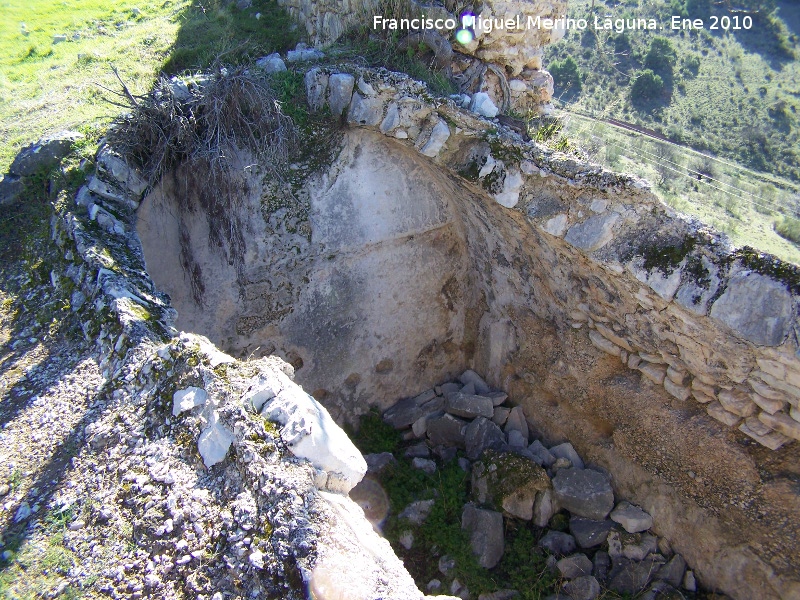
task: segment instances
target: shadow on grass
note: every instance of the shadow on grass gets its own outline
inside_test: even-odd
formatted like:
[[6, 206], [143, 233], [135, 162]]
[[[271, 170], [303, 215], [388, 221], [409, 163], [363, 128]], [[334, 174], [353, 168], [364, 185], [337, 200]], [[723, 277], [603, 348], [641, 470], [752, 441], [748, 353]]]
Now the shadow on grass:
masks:
[[176, 39], [161, 69], [168, 75], [189, 70], [200, 70], [216, 64], [238, 65], [275, 52], [283, 52], [294, 47], [300, 41], [301, 29], [275, 0], [254, 0], [249, 8], [239, 9], [235, 3], [222, 0], [195, 0], [179, 18], [181, 25]]

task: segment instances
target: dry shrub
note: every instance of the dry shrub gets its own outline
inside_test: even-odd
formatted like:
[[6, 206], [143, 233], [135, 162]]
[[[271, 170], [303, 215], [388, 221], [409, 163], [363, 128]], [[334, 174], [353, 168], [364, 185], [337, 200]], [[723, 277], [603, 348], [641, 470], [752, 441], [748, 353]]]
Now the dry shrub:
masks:
[[[245, 225], [237, 208], [249, 191], [242, 162], [245, 157], [253, 157], [267, 176], [281, 179], [291, 153], [298, 145], [298, 133], [292, 119], [283, 113], [267, 76], [261, 70], [240, 68], [229, 70], [221, 68], [212, 75], [197, 79], [190, 89], [182, 86], [175, 80], [160, 78], [148, 96], [133, 96], [124, 85], [120, 95], [129, 111], [117, 119], [108, 136], [109, 144], [131, 162], [139, 167], [151, 186], [167, 177], [180, 207], [185, 212], [204, 211], [209, 225], [209, 241], [236, 269], [241, 291], [243, 280], [243, 258], [245, 251]], [[182, 264], [190, 280], [194, 299], [201, 306], [204, 287], [200, 270], [188, 254], [188, 234], [181, 223]]]

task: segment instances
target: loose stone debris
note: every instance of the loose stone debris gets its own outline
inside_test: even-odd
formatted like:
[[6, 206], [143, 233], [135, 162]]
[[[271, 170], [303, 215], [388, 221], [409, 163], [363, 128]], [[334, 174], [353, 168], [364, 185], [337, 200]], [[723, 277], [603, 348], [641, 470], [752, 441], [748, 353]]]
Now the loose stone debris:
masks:
[[[471, 549], [481, 567], [492, 570], [499, 563], [505, 551], [504, 534], [512, 522], [533, 525], [539, 550], [547, 556], [547, 568], [558, 577], [557, 588], [548, 600], [593, 600], [609, 593], [650, 598], [693, 598], [698, 586], [683, 557], [673, 552], [667, 543], [652, 532], [653, 518], [642, 508], [614, 496], [612, 474], [586, 464], [568, 441], [548, 447], [541, 440], [528, 437], [536, 428], [528, 423], [521, 408], [505, 406], [507, 394], [492, 390], [478, 374], [470, 370], [463, 373], [458, 382], [446, 382], [414, 397], [402, 399], [383, 413], [384, 421], [402, 432], [407, 445], [403, 455], [413, 458], [413, 466], [431, 472], [458, 458], [458, 465], [470, 474], [470, 501], [463, 508], [461, 526], [468, 534]], [[439, 556], [439, 577], [421, 585], [431, 591], [443, 590], [463, 599], [476, 597], [451, 574], [457, 562], [451, 557]], [[356, 496], [361, 485], [375, 485], [377, 475], [396, 459], [389, 453], [365, 455], [369, 476], [352, 491]], [[434, 506], [436, 499], [411, 502], [398, 516], [417, 526], [425, 522]], [[477, 600], [493, 600], [516, 597], [521, 590], [503, 590], [480, 595]], [[407, 551], [415, 547], [414, 534], [405, 530], [398, 541]]]

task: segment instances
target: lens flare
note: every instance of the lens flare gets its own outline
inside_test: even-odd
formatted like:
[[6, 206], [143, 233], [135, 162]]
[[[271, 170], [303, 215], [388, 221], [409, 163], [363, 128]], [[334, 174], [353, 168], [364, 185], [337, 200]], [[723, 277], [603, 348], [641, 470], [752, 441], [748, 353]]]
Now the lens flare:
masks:
[[455, 35], [457, 41], [462, 45], [466, 45], [473, 41], [474, 37], [471, 31], [466, 29], [459, 29]]

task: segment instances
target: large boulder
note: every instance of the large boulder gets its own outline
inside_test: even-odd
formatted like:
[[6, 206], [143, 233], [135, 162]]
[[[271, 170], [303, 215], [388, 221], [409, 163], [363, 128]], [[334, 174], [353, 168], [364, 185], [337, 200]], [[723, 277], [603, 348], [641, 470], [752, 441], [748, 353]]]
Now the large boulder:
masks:
[[504, 537], [503, 516], [498, 512], [480, 509], [471, 504], [467, 504], [464, 508], [462, 515], [462, 529], [469, 532], [472, 551], [478, 557], [478, 562], [482, 567], [490, 569], [497, 565], [502, 557], [504, 550]]
[[467, 457], [471, 460], [477, 460], [484, 451], [488, 449], [497, 450], [502, 450], [506, 445], [505, 437], [499, 426], [493, 422], [483, 417], [478, 417], [471, 422], [467, 427], [465, 433], [465, 444]]
[[791, 295], [785, 285], [758, 273], [746, 271], [732, 277], [725, 291], [712, 305], [710, 316], [730, 327], [746, 339], [758, 345], [775, 346], [781, 344], [789, 332], [794, 314], [794, 307]]
[[289, 384], [288, 379], [278, 394], [266, 402], [260, 413], [268, 419], [279, 423], [283, 426], [280, 432], [281, 437], [295, 456], [307, 459], [313, 466], [327, 473], [326, 489], [347, 494], [364, 476], [367, 470], [367, 463], [359, 451], [345, 433], [335, 422], [325, 408], [298, 386]]
[[72, 131], [64, 131], [41, 139], [35, 143], [27, 146], [19, 152], [9, 168], [11, 174], [24, 177], [32, 175], [39, 171], [57, 166], [63, 158], [69, 154], [75, 142], [83, 138], [83, 134]]
[[592, 548], [600, 545], [607, 540], [609, 532], [614, 528], [614, 523], [609, 520], [604, 520], [600, 521], [581, 517], [573, 516], [569, 522], [570, 533], [574, 536], [580, 548]]
[[543, 468], [528, 458], [511, 453], [502, 453], [495, 450], [487, 450], [480, 461], [473, 466], [472, 477], [472, 494], [478, 502], [500, 509], [517, 518], [530, 521], [533, 516], [533, 509], [537, 494], [550, 488], [550, 480]]
[[449, 414], [446, 414], [439, 417], [435, 417], [428, 420], [427, 425], [427, 434], [432, 446], [441, 446], [463, 448], [465, 439], [465, 433], [467, 422]]
[[401, 429], [413, 425], [416, 421], [429, 412], [434, 412], [441, 409], [442, 399], [436, 397], [435, 393], [431, 389], [414, 397], [406, 398], [399, 401], [385, 411], [383, 415], [384, 421], [396, 429]]
[[447, 394], [446, 398], [445, 407], [446, 412], [456, 416], [472, 419], [476, 417], [492, 418], [494, 413], [494, 405], [491, 398], [465, 393], [460, 391], [453, 393]]
[[596, 520], [604, 520], [614, 506], [614, 496], [608, 475], [594, 470], [570, 468], [559, 470], [552, 483], [559, 505], [576, 515]]

